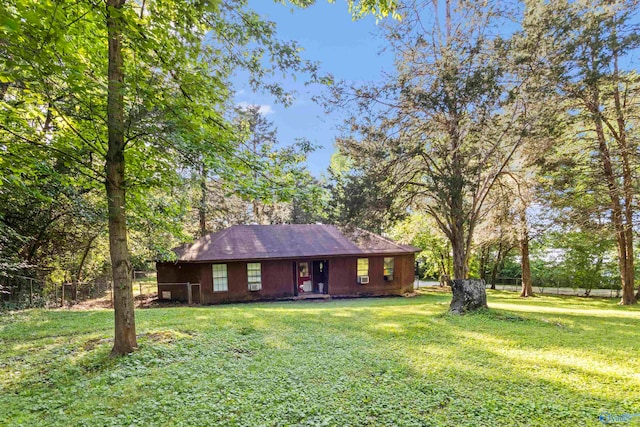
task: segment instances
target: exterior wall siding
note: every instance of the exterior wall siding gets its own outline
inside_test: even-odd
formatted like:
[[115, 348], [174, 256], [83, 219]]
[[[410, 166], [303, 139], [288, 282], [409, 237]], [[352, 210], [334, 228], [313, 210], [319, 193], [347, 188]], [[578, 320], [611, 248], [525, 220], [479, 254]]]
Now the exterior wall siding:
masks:
[[[384, 281], [384, 256], [355, 257], [331, 259], [329, 263], [329, 293], [333, 296], [370, 296], [399, 295], [412, 291], [414, 279], [414, 254], [407, 255], [394, 255], [394, 279], [390, 281]], [[357, 281], [357, 258], [369, 258], [369, 284], [359, 284]]]
[[[168, 284], [188, 282], [199, 286], [192, 286], [192, 301], [207, 304], [289, 298], [294, 296], [295, 259], [288, 260], [261, 261], [261, 271], [262, 289], [258, 291], [248, 291], [247, 262], [242, 261], [226, 263], [227, 267], [228, 291], [213, 292], [212, 263], [157, 263], [159, 297], [162, 298], [162, 291], [171, 291], [171, 300], [187, 301], [187, 287]], [[342, 297], [400, 295], [413, 289], [414, 273], [414, 255], [410, 254], [394, 255], [394, 281], [385, 281], [383, 268], [385, 256], [369, 256], [369, 274], [370, 284], [357, 284], [357, 259], [365, 256], [328, 258], [328, 293], [333, 296]]]
[[212, 304], [224, 302], [250, 301], [285, 298], [293, 296], [292, 261], [262, 261], [261, 266], [261, 279], [262, 289], [258, 291], [248, 291], [247, 262], [233, 262], [227, 263], [228, 287], [228, 292], [212, 292], [212, 264], [203, 264], [203, 274], [202, 278], [204, 287], [203, 300], [204, 304]]
[[162, 291], [169, 291], [171, 294], [171, 300], [184, 301], [188, 301], [187, 282], [192, 284], [192, 302], [200, 302], [200, 284], [201, 268], [199, 264], [177, 263], [172, 263], [157, 263], [158, 297], [162, 299]]

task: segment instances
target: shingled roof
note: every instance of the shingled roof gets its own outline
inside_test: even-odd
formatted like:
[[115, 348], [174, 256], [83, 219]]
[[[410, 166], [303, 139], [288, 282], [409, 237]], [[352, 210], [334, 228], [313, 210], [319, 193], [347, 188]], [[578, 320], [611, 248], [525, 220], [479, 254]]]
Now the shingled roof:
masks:
[[340, 230], [334, 226], [321, 224], [285, 224], [281, 225], [238, 225], [204, 236], [193, 243], [174, 248], [179, 261], [195, 262], [294, 258], [329, 257], [349, 255], [396, 254], [415, 253], [421, 250], [412, 246], [398, 244], [386, 238], [360, 229]]

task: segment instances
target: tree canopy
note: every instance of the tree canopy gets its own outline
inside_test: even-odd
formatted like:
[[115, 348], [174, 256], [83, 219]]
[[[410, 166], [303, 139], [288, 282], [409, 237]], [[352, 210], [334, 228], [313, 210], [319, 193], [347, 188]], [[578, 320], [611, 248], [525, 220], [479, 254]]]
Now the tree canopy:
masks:
[[[96, 239], [108, 233], [113, 280], [116, 327], [113, 354], [130, 353], [136, 346], [131, 279], [132, 268], [128, 238], [130, 226], [146, 223], [161, 227], [157, 212], [166, 223], [172, 223], [171, 213], [179, 214], [184, 210], [174, 206], [187, 199], [159, 196], [181, 186], [190, 170], [200, 172], [205, 185], [212, 176], [234, 183], [234, 193], [271, 203], [302, 182], [311, 182], [298, 165], [312, 146], [302, 141], [275, 154], [267, 144], [263, 150], [247, 150], [240, 129], [232, 123], [230, 76], [238, 67], [247, 70], [252, 88], [269, 92], [286, 105], [293, 99], [274, 76], [305, 72], [316, 78], [316, 65], [302, 58], [297, 42], [277, 39], [275, 25], [251, 10], [245, 0], [227, 0], [216, 2], [141, 1], [109, 0], [103, 2], [54, 0], [44, 1], [16, 0], [0, 4], [0, 52], [3, 59], [0, 74], [0, 140], [3, 195], [21, 200], [14, 208], [23, 212], [35, 203], [42, 205], [42, 215], [29, 230], [12, 220], [13, 213], [3, 209], [1, 216], [7, 242], [2, 243], [2, 264], [17, 269], [23, 257], [13, 255], [12, 247], [26, 250], [26, 260], [45, 253], [43, 247], [59, 218], [73, 217], [82, 231], [77, 240], [88, 254]], [[366, 0], [346, 2], [355, 18], [371, 12], [380, 18], [393, 12], [395, 2]], [[289, 1], [296, 6], [308, 6], [312, 1]], [[81, 215], [69, 208], [82, 202]], [[99, 223], [107, 219], [108, 231]]]
[[[531, 231], [533, 216], [548, 209], [558, 227], [573, 221], [567, 233], [593, 231], [595, 238], [608, 239], [605, 229], [616, 237], [623, 304], [634, 304], [635, 234], [637, 183], [637, 143], [634, 133], [638, 94], [637, 75], [630, 60], [640, 43], [636, 1], [571, 2], [526, 2], [522, 5], [501, 2], [413, 1], [402, 2], [398, 10], [403, 20], [385, 25], [386, 44], [396, 53], [395, 70], [382, 85], [337, 86], [328, 101], [330, 108], [343, 108], [349, 115], [337, 144], [347, 170], [332, 175], [335, 188], [332, 204], [341, 208], [340, 220], [363, 224], [392, 224], [400, 217], [428, 214], [451, 245], [454, 278], [467, 278], [479, 263], [479, 275], [485, 278], [490, 259], [499, 271], [504, 256], [519, 248], [524, 297], [532, 293], [528, 241], [542, 234]], [[568, 258], [579, 252], [579, 240], [566, 238], [574, 246], [565, 253]], [[594, 259], [603, 251], [594, 245]]]

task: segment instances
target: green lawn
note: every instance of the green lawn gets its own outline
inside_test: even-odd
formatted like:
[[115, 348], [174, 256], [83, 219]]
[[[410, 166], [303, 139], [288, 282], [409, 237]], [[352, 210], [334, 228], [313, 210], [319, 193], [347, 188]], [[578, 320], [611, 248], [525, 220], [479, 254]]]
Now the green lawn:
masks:
[[[140, 351], [121, 359], [108, 358], [113, 319], [110, 311], [31, 310], [1, 316], [0, 321], [0, 425], [184, 425], [439, 425], [462, 426], [531, 425], [552, 426], [600, 425], [599, 414], [640, 414], [640, 307], [618, 307], [615, 300], [546, 296], [523, 301], [512, 293], [496, 292], [489, 293], [490, 312], [460, 317], [446, 315], [449, 295], [429, 293], [413, 298], [360, 299], [325, 302], [287, 302], [137, 310]], [[639, 416], [623, 425], [640, 425]]]

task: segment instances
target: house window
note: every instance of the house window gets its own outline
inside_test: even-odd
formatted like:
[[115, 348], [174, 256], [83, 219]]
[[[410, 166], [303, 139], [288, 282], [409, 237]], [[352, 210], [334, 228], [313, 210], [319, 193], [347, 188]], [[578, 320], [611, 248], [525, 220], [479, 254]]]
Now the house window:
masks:
[[261, 263], [247, 263], [248, 287], [250, 291], [256, 291], [262, 289], [261, 282]]
[[213, 288], [214, 292], [224, 292], [228, 291], [228, 287], [227, 264], [213, 264]]
[[309, 267], [308, 262], [300, 262], [299, 265], [299, 276], [302, 278], [310, 277], [309, 271]]
[[363, 276], [368, 276], [369, 272], [369, 262], [368, 258], [358, 258], [357, 263], [357, 275], [358, 277]]
[[384, 260], [384, 279], [387, 281], [393, 281], [394, 273], [394, 257], [385, 257]]

